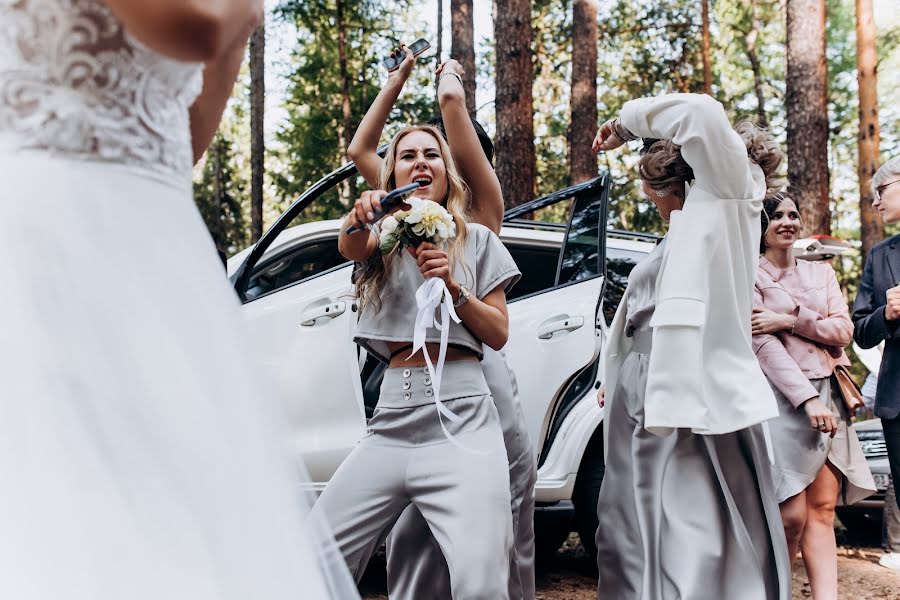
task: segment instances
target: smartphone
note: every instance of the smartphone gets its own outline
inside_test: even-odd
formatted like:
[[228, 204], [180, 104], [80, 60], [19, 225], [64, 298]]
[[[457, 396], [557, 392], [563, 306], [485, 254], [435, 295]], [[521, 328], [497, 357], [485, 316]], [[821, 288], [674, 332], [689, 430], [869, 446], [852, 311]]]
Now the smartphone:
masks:
[[[414, 182], [393, 190], [384, 197], [381, 201], [381, 210], [375, 212], [375, 222], [382, 218], [381, 217], [390, 212], [395, 208], [404, 203], [406, 199], [420, 187], [420, 184]], [[355, 226], [351, 226], [346, 229], [346, 234], [351, 234], [359, 229]]]
[[[382, 64], [390, 73], [398, 68], [405, 58], [405, 53], [402, 53], [397, 56], [390, 56], [390, 55], [383, 59]], [[409, 47], [413, 54], [417, 57], [430, 48], [430, 44], [427, 40], [420, 38], [414, 42]]]

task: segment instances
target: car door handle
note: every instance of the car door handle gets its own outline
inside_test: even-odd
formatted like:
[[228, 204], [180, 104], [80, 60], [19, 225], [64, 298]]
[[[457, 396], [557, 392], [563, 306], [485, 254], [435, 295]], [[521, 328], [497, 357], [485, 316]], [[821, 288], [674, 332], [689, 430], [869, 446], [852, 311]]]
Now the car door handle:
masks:
[[327, 317], [332, 319], [344, 313], [347, 307], [345, 302], [341, 301], [318, 306], [312, 308], [303, 313], [301, 320], [301, 325], [306, 327], [313, 326], [317, 323], [320, 318]]
[[580, 328], [584, 325], [584, 317], [580, 316], [564, 316], [546, 323], [540, 326], [537, 331], [539, 339], [551, 339], [556, 332], [566, 331], [569, 332], [574, 331]]

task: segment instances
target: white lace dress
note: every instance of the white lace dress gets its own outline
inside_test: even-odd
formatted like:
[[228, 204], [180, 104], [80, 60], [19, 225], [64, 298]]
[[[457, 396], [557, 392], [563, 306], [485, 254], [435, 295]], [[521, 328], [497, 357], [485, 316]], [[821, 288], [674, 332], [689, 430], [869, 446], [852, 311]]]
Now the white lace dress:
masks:
[[177, 63], [149, 50], [128, 35], [101, 0], [0, 0], [0, 335], [0, 598], [22, 600], [225, 599], [352, 598], [357, 594], [342, 564], [325, 550], [304, 518], [308, 501], [300, 492], [306, 473], [289, 458], [280, 409], [256, 376], [233, 293], [191, 197], [191, 153], [188, 108], [201, 88], [201, 67]]

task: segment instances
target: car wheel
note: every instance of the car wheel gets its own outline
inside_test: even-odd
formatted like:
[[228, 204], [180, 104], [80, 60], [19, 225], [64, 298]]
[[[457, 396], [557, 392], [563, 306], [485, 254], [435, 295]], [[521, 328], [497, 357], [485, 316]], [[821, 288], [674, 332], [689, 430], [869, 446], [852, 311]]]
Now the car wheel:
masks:
[[600, 488], [605, 472], [605, 464], [603, 450], [602, 434], [599, 429], [592, 438], [587, 447], [578, 472], [572, 499], [575, 509], [575, 522], [582, 546], [593, 562], [596, 562], [597, 550], [595, 543], [595, 537], [598, 524], [598, 499]]

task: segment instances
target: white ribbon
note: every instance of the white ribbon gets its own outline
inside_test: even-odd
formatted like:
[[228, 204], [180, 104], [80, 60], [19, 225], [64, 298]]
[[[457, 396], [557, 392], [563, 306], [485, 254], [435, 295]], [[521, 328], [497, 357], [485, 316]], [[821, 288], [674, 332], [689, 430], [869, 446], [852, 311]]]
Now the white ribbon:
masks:
[[[490, 451], [479, 451], [468, 448], [455, 439], [443, 423], [442, 416], [457, 424], [463, 420], [440, 402], [440, 389], [448, 342], [450, 325], [449, 318], [458, 323], [462, 322], [454, 309], [452, 296], [442, 278], [433, 277], [425, 280], [416, 291], [417, 312], [413, 337], [413, 348], [408, 358], [412, 358], [421, 348], [431, 379], [434, 392], [434, 400], [438, 413], [439, 421], [444, 435], [456, 446], [471, 453], [488, 455]], [[428, 328], [437, 328], [440, 332], [439, 354], [436, 369], [431, 359], [426, 344], [426, 337]], [[436, 320], [436, 311], [440, 306], [441, 316], [440, 321]]]

